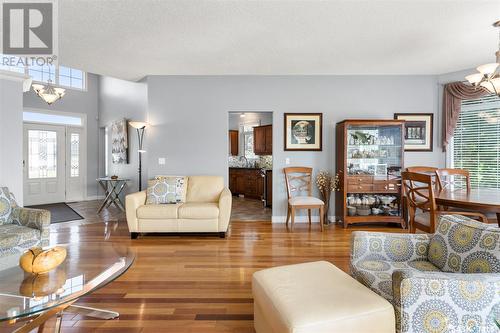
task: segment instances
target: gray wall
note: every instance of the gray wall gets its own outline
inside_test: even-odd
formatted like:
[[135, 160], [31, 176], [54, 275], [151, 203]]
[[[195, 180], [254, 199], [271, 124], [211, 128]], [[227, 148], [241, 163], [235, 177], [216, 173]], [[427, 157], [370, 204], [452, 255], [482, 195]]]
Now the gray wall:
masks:
[[92, 198], [99, 194], [96, 179], [99, 176], [98, 171], [98, 158], [99, 154], [98, 133], [98, 75], [88, 73], [87, 78], [87, 91], [83, 91], [67, 89], [66, 94], [62, 99], [56, 102], [51, 106], [48, 105], [31, 90], [23, 95], [23, 108], [45, 109], [51, 111], [79, 113], [87, 115], [87, 197]]
[[[147, 121], [147, 86], [145, 82], [133, 82], [107, 77], [101, 76], [99, 80], [99, 110], [100, 114], [99, 125], [102, 128], [108, 126], [114, 121], [124, 118], [128, 120], [143, 121]], [[129, 126], [128, 132], [129, 142], [129, 164], [112, 165], [111, 154], [109, 154], [109, 172], [118, 174], [120, 177], [132, 179], [123, 193], [137, 192], [138, 188], [138, 141], [136, 129]], [[147, 157], [148, 151], [143, 156], [142, 160], [143, 170], [143, 189], [147, 188]], [[100, 164], [101, 176], [104, 176], [104, 155], [101, 154]], [[148, 140], [149, 129], [146, 129], [144, 140], [144, 146]], [[108, 150], [111, 152], [111, 132], [109, 132], [110, 137]], [[101, 139], [101, 146], [104, 147], [104, 141]], [[101, 138], [103, 131], [101, 128]]]
[[8, 187], [11, 192], [15, 195], [17, 203], [22, 206], [23, 202], [23, 132], [22, 113], [23, 109], [22, 104], [23, 100], [22, 81], [23, 76], [11, 73], [2, 74], [0, 70], [0, 187]]
[[[434, 138], [434, 149], [433, 153], [423, 152], [405, 153], [405, 165], [427, 165], [444, 166], [444, 155], [438, 146], [440, 131], [438, 109], [438, 85], [436, 76], [203, 76], [151, 76], [147, 78], [148, 84], [148, 120], [153, 126], [148, 131], [147, 153], [149, 164], [148, 176], [152, 177], [157, 174], [208, 175], [223, 175], [227, 181], [228, 165], [228, 111], [272, 111], [274, 124], [273, 153], [275, 176], [273, 180], [273, 217], [286, 216], [286, 198], [284, 180], [280, 170], [285, 166], [285, 158], [289, 157], [292, 165], [312, 166], [317, 171], [323, 169], [333, 171], [335, 146], [334, 127], [336, 122], [349, 118], [392, 119], [395, 112], [431, 112], [435, 114]], [[323, 152], [284, 152], [283, 147], [283, 116], [284, 112], [323, 112]], [[158, 157], [166, 157], [166, 166], [158, 165]]]

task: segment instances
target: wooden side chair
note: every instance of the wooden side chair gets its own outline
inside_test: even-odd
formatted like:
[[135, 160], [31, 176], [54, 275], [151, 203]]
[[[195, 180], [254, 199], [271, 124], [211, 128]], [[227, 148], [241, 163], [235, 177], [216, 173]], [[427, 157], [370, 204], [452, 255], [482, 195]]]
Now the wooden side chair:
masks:
[[469, 192], [471, 188], [470, 175], [468, 170], [463, 169], [443, 168], [444, 169], [439, 169], [435, 171], [436, 176], [439, 190], [450, 189], [465, 189]]
[[319, 212], [321, 229], [323, 232], [324, 214], [324, 201], [312, 196], [312, 168], [304, 167], [288, 167], [283, 169], [284, 170], [288, 201], [286, 224], [288, 227], [288, 222], [291, 218], [291, 229], [293, 230], [295, 219], [296, 210], [301, 209], [307, 209], [308, 211], [309, 224], [312, 223], [311, 213], [313, 209], [319, 209]]
[[411, 166], [413, 167], [409, 167], [405, 168], [405, 171], [430, 175], [432, 178], [433, 185], [435, 190], [438, 190], [438, 185], [437, 181], [436, 172], [439, 169], [435, 167], [423, 166]]
[[402, 179], [403, 189], [406, 199], [409, 216], [410, 232], [415, 233], [417, 229], [429, 233], [434, 233], [438, 217], [443, 214], [469, 216], [479, 218], [487, 224], [487, 218], [483, 214], [474, 212], [440, 211], [437, 207], [435, 199], [433, 179], [432, 175], [412, 172], [402, 172]]

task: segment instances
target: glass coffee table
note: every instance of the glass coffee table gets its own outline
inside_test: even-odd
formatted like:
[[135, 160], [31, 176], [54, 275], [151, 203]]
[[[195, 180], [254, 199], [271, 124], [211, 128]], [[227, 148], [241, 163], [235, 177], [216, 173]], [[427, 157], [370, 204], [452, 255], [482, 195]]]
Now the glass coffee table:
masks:
[[119, 316], [117, 312], [75, 305], [76, 301], [113, 281], [125, 273], [132, 264], [135, 258], [134, 252], [129, 248], [109, 243], [88, 243], [83, 246], [77, 244], [59, 245], [67, 248], [67, 256], [64, 262], [54, 270], [48, 273], [35, 276], [24, 272], [18, 265], [0, 270], [0, 321], [6, 321], [12, 324], [22, 318], [24, 325], [18, 328], [13, 332], [20, 333], [29, 332], [37, 327], [43, 328], [45, 321], [56, 316], [56, 332], [60, 331], [62, 312], [70, 312], [101, 319], [113, 319]]

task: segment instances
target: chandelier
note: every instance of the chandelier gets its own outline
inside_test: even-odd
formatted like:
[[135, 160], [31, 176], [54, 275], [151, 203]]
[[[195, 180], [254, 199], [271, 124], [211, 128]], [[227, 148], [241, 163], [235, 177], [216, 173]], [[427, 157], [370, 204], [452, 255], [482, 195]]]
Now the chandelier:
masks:
[[496, 53], [496, 63], [490, 63], [479, 66], [476, 68], [479, 73], [472, 74], [465, 77], [465, 78], [472, 86], [477, 87], [482, 87], [486, 89], [491, 93], [496, 95], [500, 98], [500, 72], [498, 71], [500, 63], [500, 21], [498, 21], [493, 24], [494, 28], [499, 28], [499, 49]]
[[46, 86], [45, 86], [41, 84], [32, 84], [33, 89], [37, 95], [41, 98], [49, 105], [53, 104], [56, 101], [62, 98], [65, 94], [65, 89], [61, 88], [54, 87], [51, 83], [53, 81], [49, 80], [48, 81]]

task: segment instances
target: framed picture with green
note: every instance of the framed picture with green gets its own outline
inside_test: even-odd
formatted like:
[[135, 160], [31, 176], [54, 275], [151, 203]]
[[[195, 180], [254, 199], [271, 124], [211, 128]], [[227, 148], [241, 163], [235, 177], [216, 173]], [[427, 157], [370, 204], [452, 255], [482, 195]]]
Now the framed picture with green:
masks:
[[322, 151], [322, 113], [284, 113], [284, 151]]

